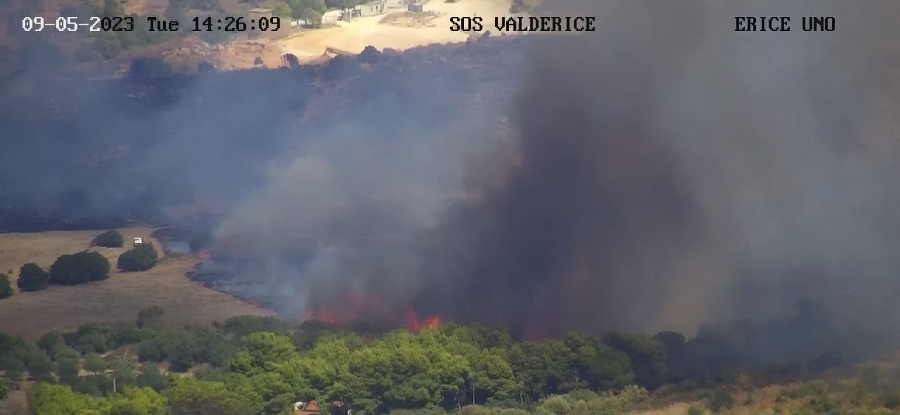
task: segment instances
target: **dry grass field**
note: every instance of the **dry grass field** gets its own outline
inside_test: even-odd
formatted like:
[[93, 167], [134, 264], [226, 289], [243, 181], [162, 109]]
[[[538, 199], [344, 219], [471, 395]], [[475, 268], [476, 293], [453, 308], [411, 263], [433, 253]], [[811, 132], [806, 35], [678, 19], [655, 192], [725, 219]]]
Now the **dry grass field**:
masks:
[[0, 302], [0, 332], [36, 338], [49, 331], [72, 330], [85, 323], [133, 321], [140, 309], [153, 305], [161, 306], [168, 316], [177, 320], [204, 322], [226, 319], [238, 315], [273, 315], [270, 311], [207, 288], [186, 278], [185, 274], [200, 260], [187, 256], [162, 258], [155, 268], [144, 272], [120, 273], [115, 268], [117, 257], [131, 246], [132, 238], [136, 236], [149, 237], [152, 229], [135, 227], [119, 229], [126, 238], [126, 248], [90, 248], [91, 239], [103, 231], [88, 231], [0, 234], [0, 273], [13, 269], [11, 279], [15, 285], [19, 267], [28, 262], [34, 262], [47, 269], [58, 256], [90, 249], [103, 253], [111, 261], [112, 271], [108, 280], [76, 286], [53, 286], [42, 292], [19, 293]]

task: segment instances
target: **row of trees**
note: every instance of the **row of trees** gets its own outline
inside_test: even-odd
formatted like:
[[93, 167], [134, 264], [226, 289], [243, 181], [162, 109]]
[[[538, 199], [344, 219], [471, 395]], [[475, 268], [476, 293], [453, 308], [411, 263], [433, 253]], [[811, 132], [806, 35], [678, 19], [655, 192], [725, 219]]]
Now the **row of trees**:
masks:
[[[101, 281], [109, 278], [110, 266], [109, 260], [98, 252], [78, 252], [80, 253], [62, 255], [52, 264], [48, 272], [35, 263], [27, 263], [20, 268], [17, 283], [20, 292], [29, 292], [45, 290], [52, 284], [59, 285], [75, 285], [95, 281]], [[137, 246], [119, 256], [117, 263], [117, 268], [122, 271], [143, 271], [151, 269], [157, 264], [159, 256], [154, 246], [150, 243], [145, 243]], [[118, 231], [112, 230], [103, 233], [94, 238], [92, 244], [96, 246], [113, 247], [121, 247], [124, 243], [124, 238]], [[8, 298], [13, 295], [12, 284], [7, 274], [0, 273], [0, 299]]]
[[[81, 253], [63, 255], [58, 258], [50, 268], [49, 272], [34, 263], [27, 263], [20, 268], [17, 283], [20, 292], [40, 291], [48, 288], [50, 284], [65, 285], [74, 285], [92, 281], [97, 281], [107, 279], [109, 275], [110, 267], [109, 261], [101, 254], [94, 252], [79, 252]], [[9, 277], [5, 274], [0, 274], [0, 299], [10, 297], [13, 293]]]
[[[167, 323], [163, 310], [155, 307], [143, 310], [134, 326], [85, 325], [74, 333], [45, 335], [36, 343], [0, 336], [0, 368], [19, 380], [26, 372], [39, 382], [63, 384], [73, 392], [93, 396], [91, 405], [104, 405], [121, 398], [111, 387], [147, 387], [160, 394], [171, 413], [281, 414], [295, 401], [337, 402], [361, 415], [426, 408], [442, 411], [473, 405], [534, 409], [546, 404], [555, 395], [590, 392], [609, 395], [636, 385], [650, 390], [675, 382], [686, 388], [733, 382], [740, 370], [768, 379], [784, 374], [783, 367], [772, 362], [789, 362], [802, 368], [793, 375], [822, 370], [822, 345], [830, 339], [813, 335], [822, 328], [803, 329], [811, 324], [811, 310], [801, 310], [786, 322], [748, 328], [747, 324], [705, 329], [688, 341], [679, 333], [665, 332], [653, 336], [633, 333], [609, 333], [599, 338], [583, 333], [571, 333], [559, 339], [525, 342], [516, 341], [505, 332], [478, 326], [447, 325], [414, 334], [402, 329], [385, 333], [358, 333], [308, 321], [297, 329], [275, 318], [242, 317], [209, 326]], [[748, 333], [760, 336], [771, 350], [783, 349], [766, 332], [770, 326], [795, 330], [811, 342], [803, 344], [804, 353], [782, 351], [773, 361], [758, 357], [759, 345]], [[177, 373], [205, 364], [193, 380], [159, 374], [159, 363]], [[126, 345], [137, 345], [137, 361], [114, 357], [99, 358]], [[181, 407], [176, 402], [205, 402], [200, 406]], [[210, 403], [206, 399], [230, 403], [226, 409]], [[92, 374], [80, 377], [76, 375], [79, 367]], [[207, 405], [221, 412], [206, 412]], [[331, 409], [330, 405], [322, 405], [324, 413]]]

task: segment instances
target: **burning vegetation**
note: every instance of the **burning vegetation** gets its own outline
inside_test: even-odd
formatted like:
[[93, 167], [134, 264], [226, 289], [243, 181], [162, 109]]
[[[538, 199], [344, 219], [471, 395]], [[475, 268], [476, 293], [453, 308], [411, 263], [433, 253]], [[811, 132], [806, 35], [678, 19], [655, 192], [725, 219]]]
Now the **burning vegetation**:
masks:
[[440, 327], [443, 323], [441, 316], [433, 316], [419, 317], [412, 305], [408, 306], [401, 315], [392, 314], [377, 297], [351, 291], [347, 291], [339, 301], [330, 303], [326, 305], [310, 305], [307, 309], [303, 321], [317, 321], [337, 326], [346, 326], [352, 322], [369, 321], [375, 321], [379, 323], [402, 323], [407, 330], [416, 333], [423, 329]]

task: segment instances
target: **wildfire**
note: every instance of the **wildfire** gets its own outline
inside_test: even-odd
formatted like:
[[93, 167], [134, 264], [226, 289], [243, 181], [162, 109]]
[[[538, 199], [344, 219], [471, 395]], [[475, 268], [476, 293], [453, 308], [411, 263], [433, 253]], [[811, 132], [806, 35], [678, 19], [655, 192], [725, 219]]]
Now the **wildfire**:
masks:
[[411, 306], [405, 310], [404, 322], [407, 329], [413, 332], [417, 332], [424, 329], [440, 327], [443, 323], [443, 322], [440, 316], [430, 316], [423, 319], [419, 319], [415, 311]]
[[355, 320], [362, 320], [376, 318], [380, 318], [390, 321], [402, 322], [407, 329], [412, 332], [418, 332], [423, 329], [440, 327], [443, 323], [441, 316], [431, 316], [419, 318], [413, 307], [408, 307], [401, 318], [392, 315], [377, 297], [355, 293], [351, 290], [344, 294], [341, 302], [335, 305], [311, 307], [307, 309], [304, 320], [315, 320], [339, 326], [343, 326]]

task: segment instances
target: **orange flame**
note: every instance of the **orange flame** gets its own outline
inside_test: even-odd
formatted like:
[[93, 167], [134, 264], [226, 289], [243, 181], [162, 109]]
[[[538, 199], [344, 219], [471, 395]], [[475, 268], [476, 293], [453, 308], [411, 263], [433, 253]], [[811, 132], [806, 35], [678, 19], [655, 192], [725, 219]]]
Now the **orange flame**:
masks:
[[430, 316], [423, 319], [419, 319], [415, 311], [412, 307], [406, 309], [404, 321], [407, 329], [413, 332], [418, 332], [424, 329], [436, 328], [441, 326], [443, 323], [441, 316]]
[[355, 320], [381, 316], [387, 320], [402, 322], [409, 331], [416, 332], [429, 328], [435, 328], [442, 325], [444, 320], [439, 316], [430, 316], [420, 319], [412, 306], [406, 309], [402, 318], [392, 317], [390, 312], [386, 309], [378, 298], [370, 295], [360, 294], [349, 290], [344, 295], [340, 303], [332, 306], [325, 306], [309, 307], [306, 312], [304, 320], [315, 320], [339, 326], [343, 326]]

